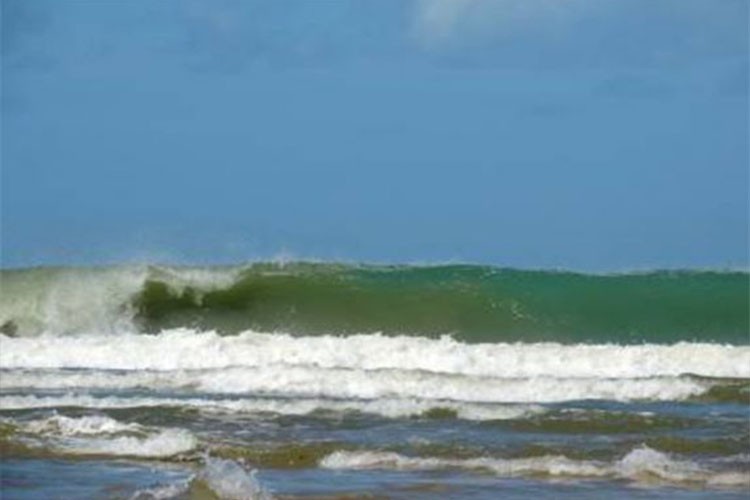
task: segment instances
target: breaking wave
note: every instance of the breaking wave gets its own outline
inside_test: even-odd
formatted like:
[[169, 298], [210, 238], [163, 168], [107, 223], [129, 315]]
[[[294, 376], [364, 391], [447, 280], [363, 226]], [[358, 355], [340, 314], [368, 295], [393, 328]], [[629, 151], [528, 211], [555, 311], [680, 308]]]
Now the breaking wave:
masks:
[[48, 418], [28, 422], [22, 425], [21, 431], [34, 437], [29, 443], [33, 446], [45, 447], [62, 454], [79, 455], [143, 457], [154, 458], [169, 457], [192, 450], [197, 446], [198, 441], [192, 433], [183, 429], [160, 429], [150, 428], [133, 423], [123, 423], [106, 416], [69, 417], [60, 415], [55, 415]]
[[563, 343], [671, 343], [682, 341], [746, 344], [750, 341], [750, 292], [747, 272], [675, 271], [605, 275], [595, 275], [556, 271], [530, 271], [470, 265], [423, 266], [379, 266], [293, 262], [220, 267], [129, 266], [94, 268], [43, 268], [0, 270], [3, 292], [0, 302], [0, 330], [9, 335], [25, 336], [42, 334], [152, 332], [183, 326], [229, 334], [245, 331], [284, 331], [309, 335], [371, 333], [434, 336], [448, 333], [466, 342], [556, 341]]
[[[702, 397], [742, 400], [748, 396], [746, 379], [750, 378], [750, 346], [682, 343], [671, 345], [632, 345], [490, 344], [467, 344], [448, 337], [433, 339], [422, 337], [370, 335], [297, 337], [285, 334], [247, 332], [231, 337], [179, 328], [156, 335], [127, 334], [14, 338], [2, 336], [0, 389], [5, 393], [23, 394], [29, 391], [102, 392], [111, 394], [148, 389], [148, 396], [188, 397], [247, 396], [267, 398], [295, 398], [305, 407], [312, 400], [359, 401], [358, 406], [375, 408], [364, 400], [439, 402], [464, 415], [481, 414], [476, 408], [460, 407], [460, 403], [483, 404], [512, 403], [544, 403], [588, 399], [617, 400], [681, 400]], [[2, 396], [2, 408], [12, 404], [11, 396]]]

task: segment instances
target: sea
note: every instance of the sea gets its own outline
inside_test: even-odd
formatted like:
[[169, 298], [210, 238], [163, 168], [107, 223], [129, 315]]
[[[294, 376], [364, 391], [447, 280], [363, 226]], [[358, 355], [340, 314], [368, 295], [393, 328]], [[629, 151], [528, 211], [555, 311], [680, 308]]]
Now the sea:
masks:
[[718, 500], [750, 498], [750, 276], [746, 270], [664, 270], [595, 274], [557, 270], [527, 270], [477, 265], [395, 265], [276, 261], [216, 266], [134, 264], [93, 267], [42, 267], [0, 270], [0, 499], [15, 499], [489, 499], [621, 498]]

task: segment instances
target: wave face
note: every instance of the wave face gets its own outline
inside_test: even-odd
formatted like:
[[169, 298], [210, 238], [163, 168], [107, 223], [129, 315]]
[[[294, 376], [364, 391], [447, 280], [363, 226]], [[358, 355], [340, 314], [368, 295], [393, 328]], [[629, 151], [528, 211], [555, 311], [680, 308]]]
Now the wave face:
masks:
[[465, 342], [533, 342], [552, 341], [564, 343], [672, 343], [684, 340], [746, 345], [750, 339], [750, 295], [748, 272], [675, 271], [606, 275], [594, 275], [553, 271], [531, 271], [467, 265], [423, 266], [374, 266], [293, 262], [220, 267], [128, 266], [103, 268], [42, 268], [1, 271], [0, 325], [4, 334], [22, 336], [42, 334], [153, 332], [184, 326], [227, 334], [249, 331], [282, 331], [309, 335], [371, 333], [430, 336], [449, 334]]

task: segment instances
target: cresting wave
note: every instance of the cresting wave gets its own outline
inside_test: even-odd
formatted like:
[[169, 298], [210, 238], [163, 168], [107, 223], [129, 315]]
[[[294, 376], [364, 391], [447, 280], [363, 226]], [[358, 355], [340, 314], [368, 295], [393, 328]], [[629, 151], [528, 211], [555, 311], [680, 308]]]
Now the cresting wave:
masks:
[[0, 270], [0, 331], [15, 336], [46, 334], [148, 332], [185, 326], [227, 334], [245, 331], [283, 331], [305, 335], [372, 333], [431, 336], [450, 334], [466, 342], [555, 341], [565, 343], [673, 343], [683, 340], [747, 345], [750, 340], [750, 292], [747, 272], [662, 271], [634, 274], [597, 275], [552, 271], [530, 271], [467, 265], [419, 266], [381, 266], [292, 262], [220, 267], [131, 266], [92, 268], [43, 268]]

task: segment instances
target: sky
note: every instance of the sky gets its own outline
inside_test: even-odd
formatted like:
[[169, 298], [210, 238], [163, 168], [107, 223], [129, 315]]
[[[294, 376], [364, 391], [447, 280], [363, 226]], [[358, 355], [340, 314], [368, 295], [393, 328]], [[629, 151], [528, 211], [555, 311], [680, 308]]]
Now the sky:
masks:
[[119, 262], [223, 263], [275, 258], [407, 263], [477, 262], [502, 266], [610, 271], [662, 268], [747, 268], [749, 211], [748, 122], [748, 2], [744, 0], [267, 0], [252, 1], [196, 0], [2, 0], [2, 227], [1, 266], [86, 265]]

